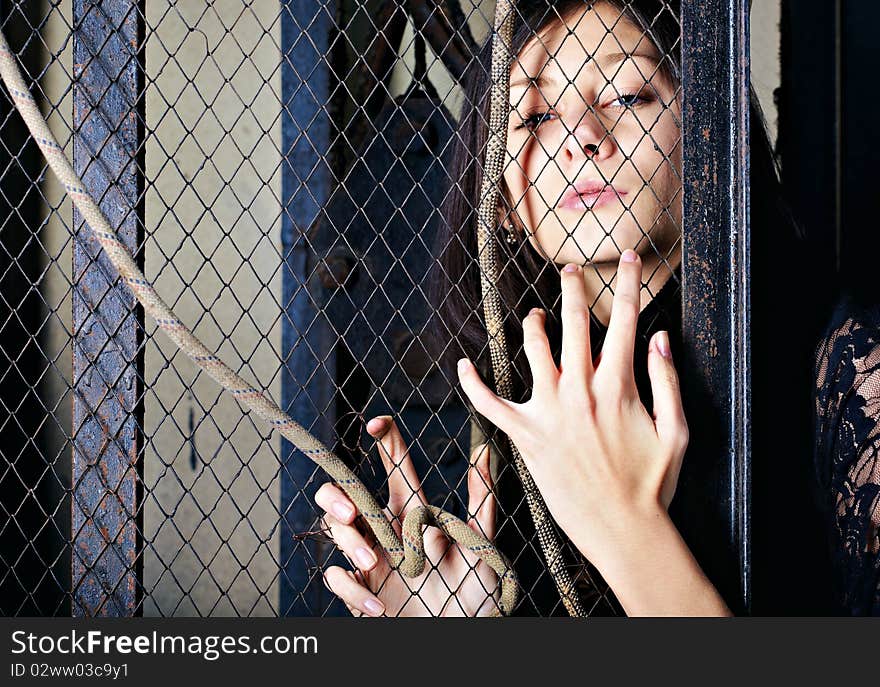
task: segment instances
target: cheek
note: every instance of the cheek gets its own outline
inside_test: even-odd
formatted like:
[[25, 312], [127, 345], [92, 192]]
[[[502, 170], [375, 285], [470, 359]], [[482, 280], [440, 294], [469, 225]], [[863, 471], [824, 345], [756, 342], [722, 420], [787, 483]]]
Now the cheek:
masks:
[[527, 150], [522, 150], [515, 159], [511, 157], [510, 150], [508, 150], [507, 166], [504, 172], [504, 179], [512, 201], [517, 208], [523, 220], [532, 223], [539, 217], [546, 213], [554, 190], [559, 185], [559, 172], [541, 146], [532, 146]]
[[521, 166], [521, 161], [511, 158], [509, 151], [503, 174], [503, 179], [511, 200], [514, 206], [521, 202], [527, 190], [528, 184], [528, 179], [524, 171]]
[[632, 164], [642, 181], [651, 187], [661, 201], [668, 201], [674, 197], [681, 185], [680, 177], [681, 171], [681, 157], [680, 134], [676, 126], [662, 128], [658, 126], [651, 130], [650, 135], [644, 134], [631, 155]]

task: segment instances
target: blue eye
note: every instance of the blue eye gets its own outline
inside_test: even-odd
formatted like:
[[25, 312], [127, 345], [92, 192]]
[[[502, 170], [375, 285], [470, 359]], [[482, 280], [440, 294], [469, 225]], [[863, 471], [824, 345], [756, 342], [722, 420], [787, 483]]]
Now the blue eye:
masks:
[[518, 129], [526, 128], [532, 131], [535, 129], [548, 118], [552, 117], [552, 113], [546, 110], [545, 112], [535, 113], [524, 118], [521, 124], [516, 127]]
[[628, 108], [638, 107], [640, 105], [649, 102], [647, 98], [643, 97], [638, 93], [631, 94], [621, 94], [618, 98], [613, 101], [617, 105]]

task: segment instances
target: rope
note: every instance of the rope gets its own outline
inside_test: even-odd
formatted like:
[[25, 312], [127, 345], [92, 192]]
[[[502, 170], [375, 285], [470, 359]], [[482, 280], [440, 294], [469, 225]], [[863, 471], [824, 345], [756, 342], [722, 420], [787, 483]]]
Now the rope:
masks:
[[[511, 367], [503, 324], [503, 312], [500, 294], [495, 287], [499, 271], [498, 266], [497, 245], [494, 240], [500, 185], [506, 153], [506, 136], [509, 112], [509, 70], [512, 57], [510, 53], [514, 14], [513, 0], [497, 0], [495, 8], [491, 69], [492, 87], [490, 98], [489, 132], [478, 213], [477, 240], [485, 321], [497, 394], [507, 400], [512, 396]], [[522, 483], [526, 499], [539, 541], [550, 572], [561, 598], [570, 616], [583, 617], [587, 615], [575, 590], [564, 560], [559, 539], [546, 506], [515, 444], [509, 441], [515, 469]]]
[[407, 577], [416, 577], [424, 571], [426, 560], [423, 541], [423, 527], [430, 525], [438, 527], [451, 539], [481, 559], [498, 574], [501, 585], [500, 599], [495, 615], [511, 613], [518, 599], [518, 587], [514, 571], [503, 555], [486, 539], [456, 517], [434, 506], [423, 506], [411, 509], [405, 516], [402, 527], [402, 539], [398, 537], [380, 506], [355, 474], [335, 455], [274, 403], [215, 356], [176, 316], [155, 291], [88, 192], [54, 137], [29, 91], [4, 35], [0, 30], [0, 73], [16, 107], [51, 168], [84, 218], [125, 284], [158, 326], [196, 365], [214, 379], [242, 405], [264, 420], [335, 480], [356, 505], [393, 566]]

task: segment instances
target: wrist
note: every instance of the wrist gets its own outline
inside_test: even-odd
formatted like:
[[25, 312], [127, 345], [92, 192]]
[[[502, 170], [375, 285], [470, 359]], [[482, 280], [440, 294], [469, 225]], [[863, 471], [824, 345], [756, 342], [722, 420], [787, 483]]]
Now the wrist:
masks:
[[602, 518], [601, 535], [590, 542], [574, 542], [583, 555], [593, 564], [609, 582], [606, 571], [638, 563], [646, 553], [645, 546], [649, 547], [660, 538], [669, 537], [669, 529], [677, 531], [666, 510], [660, 503], [646, 503], [639, 505], [630, 504], [626, 507], [608, 511]]
[[628, 615], [669, 616], [706, 616], [729, 615], [730, 611], [714, 587], [705, 575], [664, 508], [658, 504], [641, 510], [633, 509], [618, 518], [615, 526], [608, 529], [608, 537], [593, 553], [590, 559], [613, 591]]

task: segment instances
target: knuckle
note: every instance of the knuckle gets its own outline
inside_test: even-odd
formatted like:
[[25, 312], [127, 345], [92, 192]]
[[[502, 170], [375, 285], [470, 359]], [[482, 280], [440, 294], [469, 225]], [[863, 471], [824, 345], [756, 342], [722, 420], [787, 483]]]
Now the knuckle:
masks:
[[613, 308], [617, 309], [618, 318], [626, 324], [632, 324], [638, 319], [639, 311], [639, 303], [637, 297], [629, 293], [618, 291], [615, 295]]
[[572, 308], [569, 312], [564, 325], [570, 332], [572, 329], [576, 332], [588, 332], [590, 323], [590, 312], [588, 308], [580, 304], [578, 307]]
[[673, 441], [673, 445], [676, 453], [683, 454], [686, 450], [689, 444], [689, 430], [685, 422], [680, 424], [675, 433]]
[[546, 337], [541, 331], [533, 328], [526, 328], [523, 333], [523, 346], [527, 352], [536, 352], [541, 350], [544, 344]]
[[578, 392], [576, 397], [570, 396], [571, 408], [577, 408], [580, 420], [590, 426], [596, 423], [599, 407], [597, 400], [594, 394], [588, 391]]
[[594, 385], [596, 393], [600, 400], [599, 402], [603, 408], [619, 410], [622, 406], [626, 397], [624, 381], [617, 375], [604, 374], [597, 372]]
[[681, 432], [682, 450], [686, 449], [689, 444], [690, 438], [690, 431], [687, 424], [683, 419]]
[[344, 569], [339, 566], [330, 566], [324, 573], [324, 577], [326, 584], [330, 590], [339, 595], [339, 590], [347, 577]]
[[674, 367], [668, 366], [663, 370], [663, 381], [667, 387], [677, 393], [678, 387], [678, 379]]
[[570, 320], [573, 325], [577, 319], [588, 319], [589, 315], [589, 310], [585, 303], [579, 300], [569, 299], [563, 301], [560, 308], [560, 312], [568, 324]]

